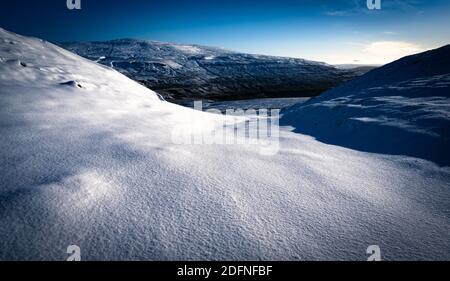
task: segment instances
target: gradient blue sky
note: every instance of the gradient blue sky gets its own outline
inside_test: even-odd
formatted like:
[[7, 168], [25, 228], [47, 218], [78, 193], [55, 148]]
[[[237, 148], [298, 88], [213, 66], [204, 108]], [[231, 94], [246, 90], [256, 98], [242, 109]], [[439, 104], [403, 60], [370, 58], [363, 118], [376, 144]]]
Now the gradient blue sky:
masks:
[[261, 0], [257, 1], [235, 0], [220, 1], [216, 0], [163, 0], [159, 1], [143, 0], [81, 0], [82, 10], [67, 10], [66, 0], [4, 0], [0, 5], [0, 27], [22, 34], [35, 36], [52, 41], [87, 41], [123, 38], [138, 38], [181, 43], [189, 43], [221, 47], [244, 52], [306, 58], [335, 64], [350, 63], [383, 64], [405, 55], [445, 45], [450, 43], [450, 0], [382, 0], [382, 10], [369, 11], [364, 0], [336, 0], [332, 1], [292, 0]]

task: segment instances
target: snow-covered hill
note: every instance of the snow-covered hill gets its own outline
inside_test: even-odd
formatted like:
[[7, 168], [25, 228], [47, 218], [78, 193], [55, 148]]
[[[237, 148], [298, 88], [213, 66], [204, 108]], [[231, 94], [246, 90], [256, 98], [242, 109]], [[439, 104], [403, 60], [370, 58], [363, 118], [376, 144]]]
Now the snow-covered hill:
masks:
[[286, 110], [281, 124], [294, 126], [296, 131], [310, 135], [326, 143], [335, 144], [364, 151], [382, 153], [413, 156], [433, 161], [441, 165], [450, 165], [450, 44], [442, 48], [407, 57], [375, 70], [311, 100], [307, 103], [294, 106]]
[[418, 259], [423, 260], [450, 259], [450, 170], [418, 158], [367, 153], [322, 143], [310, 137], [285, 130], [280, 131], [280, 152], [275, 155], [261, 155], [259, 145], [175, 145], [171, 136], [174, 127], [188, 127], [193, 117], [197, 117], [198, 131], [221, 124], [222, 116], [208, 114], [160, 101], [153, 92], [109, 68], [89, 61], [44, 41], [20, 36], [0, 29], [0, 260], [66, 260], [68, 245], [79, 245], [82, 260], [315, 260], [365, 260], [367, 246], [375, 244], [380, 246], [383, 259]]
[[351, 64], [340, 64], [338, 65], [333, 65], [336, 67], [340, 69], [349, 70], [353, 72], [356, 76], [361, 76], [375, 69], [380, 67], [380, 65], [371, 65]]
[[180, 102], [184, 100], [205, 99], [221, 100], [297, 96], [301, 97], [317, 95], [340, 84], [344, 81], [356, 76], [355, 71], [345, 70], [340, 70], [326, 64], [298, 59], [245, 54], [228, 51], [224, 49], [194, 45], [185, 45], [129, 39], [122, 39], [104, 42], [62, 43], [61, 46], [82, 56], [106, 65], [111, 66], [134, 80], [139, 81], [163, 95], [166, 99]]

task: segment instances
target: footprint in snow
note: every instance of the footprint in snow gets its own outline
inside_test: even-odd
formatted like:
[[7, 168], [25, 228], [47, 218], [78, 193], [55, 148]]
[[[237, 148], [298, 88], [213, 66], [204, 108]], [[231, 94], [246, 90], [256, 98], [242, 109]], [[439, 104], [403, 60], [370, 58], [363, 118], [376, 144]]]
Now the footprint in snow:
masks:
[[79, 83], [78, 83], [75, 81], [72, 80], [70, 81], [60, 83], [60, 85], [73, 87], [82, 88], [84, 87]]
[[28, 65], [26, 63], [16, 59], [9, 59], [11, 60], [6, 60], [6, 63], [13, 65], [15, 65], [23, 67], [27, 67]]

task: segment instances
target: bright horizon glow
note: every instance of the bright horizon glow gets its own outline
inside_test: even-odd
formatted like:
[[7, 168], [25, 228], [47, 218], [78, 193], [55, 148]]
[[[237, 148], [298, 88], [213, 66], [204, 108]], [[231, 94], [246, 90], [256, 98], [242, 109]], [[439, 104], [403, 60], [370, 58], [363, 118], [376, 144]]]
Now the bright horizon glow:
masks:
[[360, 44], [360, 48], [353, 48], [352, 54], [344, 53], [333, 55], [324, 54], [304, 59], [308, 59], [318, 61], [323, 61], [327, 63], [335, 65], [344, 64], [378, 65], [383, 65], [394, 61], [406, 56], [412, 55], [429, 50], [431, 48], [424, 48], [421, 46], [413, 43], [398, 41], [381, 41], [365, 44]]
[[385, 64], [405, 56], [450, 44], [450, 0], [382, 0], [382, 10], [369, 10], [366, 5], [366, 0], [324, 0], [320, 1], [306, 0], [229, 0], [225, 1], [195, 0], [176, 0], [158, 1], [144, 0], [124, 1], [98, 0], [94, 1], [82, 0], [82, 11], [68, 11], [65, 0], [44, 0], [40, 1], [17, 0], [4, 2], [0, 11], [0, 27], [20, 34], [33, 36], [54, 42], [73, 41], [99, 41], [123, 38], [145, 39], [158, 41], [221, 47], [231, 50], [247, 53], [301, 58], [335, 64]]

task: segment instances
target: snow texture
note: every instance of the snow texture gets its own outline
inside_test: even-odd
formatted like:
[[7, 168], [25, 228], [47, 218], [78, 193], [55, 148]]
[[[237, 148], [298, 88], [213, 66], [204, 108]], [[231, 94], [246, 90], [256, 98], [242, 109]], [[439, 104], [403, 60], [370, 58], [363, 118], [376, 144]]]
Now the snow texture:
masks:
[[432, 161], [439, 165], [450, 166], [450, 45], [438, 49], [404, 58], [400, 60], [373, 71], [358, 79], [351, 81], [316, 98], [312, 99], [307, 103], [295, 105], [284, 112], [282, 124], [295, 126], [295, 131], [310, 135], [324, 142], [357, 149], [362, 151], [414, 156]]
[[[171, 139], [171, 131], [176, 126], [188, 126], [191, 116], [199, 117], [202, 123], [198, 130], [221, 123], [224, 117], [200, 112], [161, 101], [156, 94], [112, 69], [87, 60], [44, 41], [17, 35], [0, 28], [0, 260], [65, 260], [67, 246], [80, 245], [82, 260], [365, 260], [367, 246], [375, 244], [381, 246], [383, 259], [410, 260], [433, 260], [450, 259], [450, 189], [450, 169], [419, 158], [368, 153], [322, 143], [309, 136], [283, 129], [280, 135], [280, 152], [272, 156], [260, 155], [258, 146], [244, 145], [175, 145]], [[358, 124], [393, 122], [388, 114], [385, 119], [364, 115]], [[403, 100], [393, 96], [389, 103], [396, 104]], [[440, 99], [427, 100], [428, 104], [441, 103]]]

